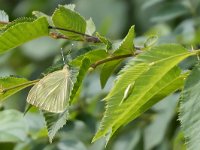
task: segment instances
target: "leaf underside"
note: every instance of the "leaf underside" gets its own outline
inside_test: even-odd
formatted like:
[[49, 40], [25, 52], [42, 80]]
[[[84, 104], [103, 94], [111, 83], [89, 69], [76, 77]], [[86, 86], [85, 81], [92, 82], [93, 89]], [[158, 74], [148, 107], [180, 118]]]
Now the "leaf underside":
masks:
[[43, 112], [43, 116], [44, 116], [48, 132], [49, 140], [51, 144], [52, 142], [52, 141], [55, 135], [58, 131], [61, 128], [65, 125], [68, 118], [69, 113], [68, 112], [67, 110], [62, 113], [53, 113], [45, 111], [41, 111]]
[[198, 64], [192, 71], [186, 81], [185, 86], [182, 92], [181, 97], [179, 120], [181, 121], [181, 125], [184, 135], [186, 139], [186, 143], [188, 150], [195, 150], [199, 149], [200, 145], [200, 116], [199, 112], [200, 108], [200, 102], [199, 104], [200, 94], [199, 90], [200, 88], [200, 64]]

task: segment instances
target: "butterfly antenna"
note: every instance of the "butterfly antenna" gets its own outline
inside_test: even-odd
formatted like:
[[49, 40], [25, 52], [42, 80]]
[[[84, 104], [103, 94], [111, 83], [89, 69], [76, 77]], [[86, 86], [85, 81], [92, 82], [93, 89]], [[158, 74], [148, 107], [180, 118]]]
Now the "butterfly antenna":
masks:
[[61, 54], [63, 61], [64, 66], [66, 64], [64, 54], [63, 48], [61, 48]]

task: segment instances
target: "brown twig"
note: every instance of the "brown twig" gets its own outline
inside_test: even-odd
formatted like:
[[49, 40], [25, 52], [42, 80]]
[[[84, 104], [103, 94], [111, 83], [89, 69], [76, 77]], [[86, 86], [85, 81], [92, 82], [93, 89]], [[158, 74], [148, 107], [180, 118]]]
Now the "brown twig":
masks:
[[[65, 31], [77, 34], [85, 37], [83, 38], [88, 42], [101, 43], [101, 41], [100, 41], [98, 37], [97, 39], [97, 37], [86, 34], [72, 30], [68, 29], [61, 28], [57, 27], [49, 26], [49, 29], [52, 29]], [[63, 35], [64, 39], [68, 39], [68, 38], [64, 36]], [[61, 37], [56, 37], [59, 38], [63, 38]]]
[[5, 25], [10, 23], [8, 22], [0, 21], [0, 24], [4, 24]]
[[[124, 55], [112, 56], [98, 61], [91, 65], [92, 68], [94, 69], [98, 66], [104, 63], [111, 61], [125, 58], [135, 56], [142, 52], [141, 49], [142, 51], [142, 47], [136, 46], [134, 46], [134, 47], [136, 51], [133, 53]], [[71, 30], [67, 29], [60, 28], [56, 27], [49, 26], [50, 29], [54, 29], [61, 30], [65, 31], [70, 32], [81, 35], [85, 37], [87, 42], [101, 43], [100, 39], [97, 37], [91, 36], [86, 34]], [[57, 39], [59, 38], [66, 39], [70, 39], [65, 36], [58, 33], [54, 33], [54, 32], [50, 34], [53, 38]]]
[[[65, 31], [74, 33], [80, 35], [85, 36], [85, 40], [88, 42], [99, 43], [101, 43], [101, 40], [97, 37], [88, 35], [88, 34], [81, 33], [76, 31], [71, 30], [62, 28], [49, 26], [49, 29], [55, 29]], [[51, 35], [50, 36], [56, 39], [69, 39], [69, 38], [63, 35], [53, 32], [49, 34]], [[142, 50], [142, 47], [136, 46], [134, 46], [135, 50], [140, 50], [138, 51]]]
[[50, 35], [52, 38], [57, 39], [70, 39], [65, 36], [61, 34], [53, 32], [51, 32]]

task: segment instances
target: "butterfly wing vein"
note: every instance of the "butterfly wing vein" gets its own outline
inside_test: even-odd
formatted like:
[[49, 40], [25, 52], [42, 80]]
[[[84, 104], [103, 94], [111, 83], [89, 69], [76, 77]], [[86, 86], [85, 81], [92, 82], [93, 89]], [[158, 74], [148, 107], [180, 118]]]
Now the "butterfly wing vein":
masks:
[[69, 98], [72, 84], [72, 82], [70, 78], [70, 74], [68, 70], [66, 69], [62, 69], [64, 70], [56, 71], [54, 72], [49, 74], [42, 79], [36, 84], [33, 86], [29, 93], [27, 98], [27, 102], [35, 106], [40, 108], [40, 109], [52, 112], [59, 113], [64, 111], [67, 105], [67, 102]]

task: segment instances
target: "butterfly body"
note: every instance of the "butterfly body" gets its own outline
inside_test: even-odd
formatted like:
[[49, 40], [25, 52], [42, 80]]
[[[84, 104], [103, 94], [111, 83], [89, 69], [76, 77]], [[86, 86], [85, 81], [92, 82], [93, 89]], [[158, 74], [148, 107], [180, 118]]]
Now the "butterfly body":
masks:
[[66, 108], [68, 100], [69, 100], [71, 88], [73, 84], [71, 80], [71, 75], [67, 65], [66, 64], [62, 70], [59, 70], [49, 74], [43, 78], [37, 83], [33, 86], [29, 93], [27, 98], [27, 102], [35, 106], [41, 108], [39, 109], [45, 110], [51, 112], [58, 113], [63, 112]]

